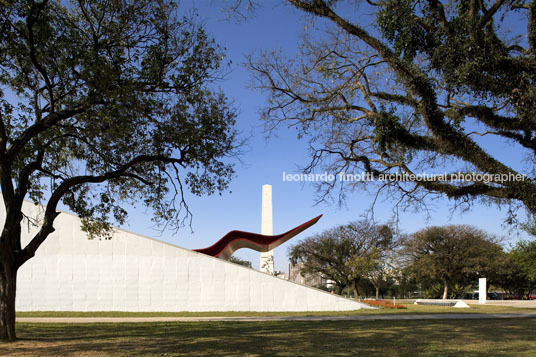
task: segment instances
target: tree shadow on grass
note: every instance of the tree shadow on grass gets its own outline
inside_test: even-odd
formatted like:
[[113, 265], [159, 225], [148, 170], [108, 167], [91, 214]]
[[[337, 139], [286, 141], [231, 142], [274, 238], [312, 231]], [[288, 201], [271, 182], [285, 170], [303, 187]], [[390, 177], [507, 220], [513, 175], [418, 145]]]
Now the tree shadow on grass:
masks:
[[377, 321], [280, 321], [258, 322], [194, 322], [138, 323], [62, 324], [18, 324], [19, 342], [1, 346], [0, 350], [7, 348], [8, 355], [54, 356], [104, 356], [109, 355], [113, 356], [232, 355], [283, 355], [306, 355], [317, 356], [323, 354], [334, 356], [379, 355], [399, 356], [428, 355], [466, 355], [471, 356], [508, 355], [530, 355], [536, 348], [533, 335], [536, 325], [536, 319], [530, 318], [514, 319]]

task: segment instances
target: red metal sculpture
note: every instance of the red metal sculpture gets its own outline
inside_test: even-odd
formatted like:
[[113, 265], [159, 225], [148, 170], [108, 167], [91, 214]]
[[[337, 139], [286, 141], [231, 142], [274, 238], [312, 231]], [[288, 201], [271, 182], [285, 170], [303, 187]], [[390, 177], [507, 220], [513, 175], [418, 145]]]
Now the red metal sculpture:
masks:
[[235, 251], [241, 248], [249, 248], [261, 252], [267, 252], [277, 247], [316, 223], [323, 215], [320, 215], [292, 229], [285, 233], [271, 236], [258, 234], [254, 233], [234, 230], [228, 233], [213, 245], [209, 247], [201, 249], [195, 249], [195, 251], [226, 260], [228, 260]]

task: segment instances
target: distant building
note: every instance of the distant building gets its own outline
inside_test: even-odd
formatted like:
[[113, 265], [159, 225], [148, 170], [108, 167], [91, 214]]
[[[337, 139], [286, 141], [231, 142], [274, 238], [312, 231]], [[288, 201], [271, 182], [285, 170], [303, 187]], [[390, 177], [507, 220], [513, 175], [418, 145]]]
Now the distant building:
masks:
[[283, 279], [288, 280], [289, 280], [289, 274], [287, 273], [276, 271], [277, 275], [276, 276]]
[[295, 264], [289, 264], [289, 280], [300, 284], [315, 287], [321, 288], [327, 286], [327, 279], [319, 273], [313, 274], [302, 274], [304, 263], [299, 263]]

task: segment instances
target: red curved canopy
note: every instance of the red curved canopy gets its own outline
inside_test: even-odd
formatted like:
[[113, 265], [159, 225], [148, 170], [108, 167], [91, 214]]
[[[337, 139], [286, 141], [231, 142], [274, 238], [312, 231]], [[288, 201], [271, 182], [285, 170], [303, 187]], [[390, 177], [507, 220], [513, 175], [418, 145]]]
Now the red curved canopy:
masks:
[[267, 252], [282, 244], [316, 223], [323, 215], [320, 215], [284, 233], [277, 235], [265, 235], [248, 232], [234, 230], [228, 233], [213, 245], [209, 247], [201, 249], [195, 249], [195, 251], [226, 260], [228, 260], [235, 251], [241, 248], [249, 248], [261, 252]]

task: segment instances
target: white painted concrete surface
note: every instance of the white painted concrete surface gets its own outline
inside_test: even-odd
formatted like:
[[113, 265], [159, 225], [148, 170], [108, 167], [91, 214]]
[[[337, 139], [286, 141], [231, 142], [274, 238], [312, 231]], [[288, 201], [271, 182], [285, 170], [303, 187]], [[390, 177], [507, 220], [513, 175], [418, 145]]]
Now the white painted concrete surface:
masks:
[[[261, 234], [266, 235], [273, 235], [273, 223], [272, 200], [272, 186], [267, 184], [262, 186], [262, 198], [261, 221]], [[260, 271], [262, 272], [274, 275], [274, 254], [273, 249], [269, 251], [260, 253], [260, 265], [259, 263]]]
[[[89, 240], [81, 230], [79, 218], [63, 212], [56, 220], [56, 230], [43, 244], [32, 259], [19, 269], [16, 305], [18, 311], [267, 311], [346, 311], [368, 307], [363, 304], [285, 280], [248, 268], [123, 230], [117, 229], [111, 240]], [[23, 224], [23, 247], [38, 229]], [[36, 217], [42, 208], [26, 203], [25, 213]], [[1, 222], [6, 218], [2, 204], [0, 214]]]
[[485, 278], [479, 278], [479, 303], [482, 304], [486, 304], [487, 296], [487, 286], [486, 288], [487, 283], [487, 279]]

